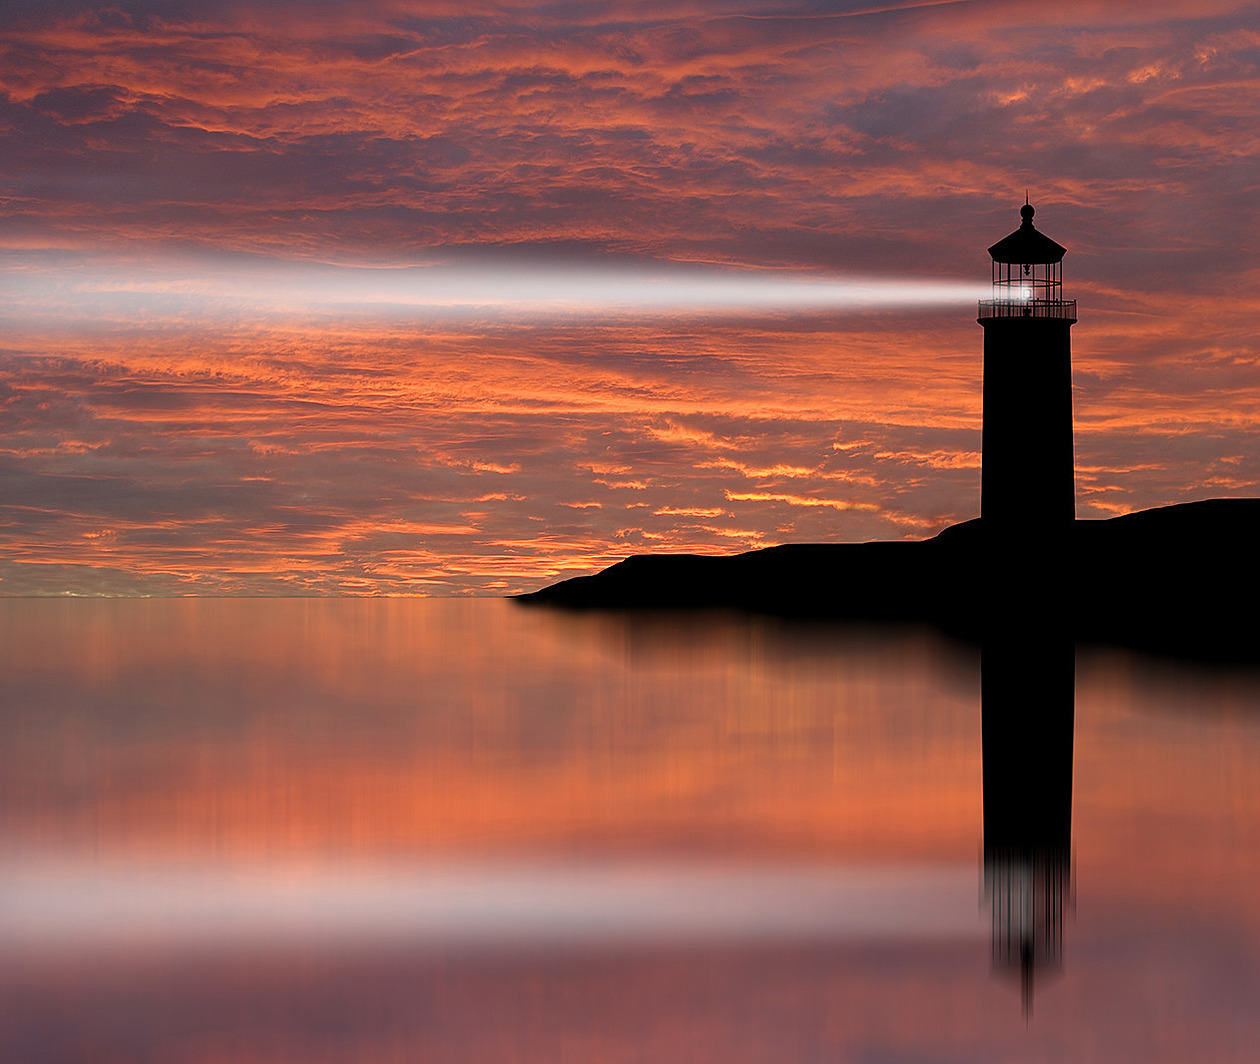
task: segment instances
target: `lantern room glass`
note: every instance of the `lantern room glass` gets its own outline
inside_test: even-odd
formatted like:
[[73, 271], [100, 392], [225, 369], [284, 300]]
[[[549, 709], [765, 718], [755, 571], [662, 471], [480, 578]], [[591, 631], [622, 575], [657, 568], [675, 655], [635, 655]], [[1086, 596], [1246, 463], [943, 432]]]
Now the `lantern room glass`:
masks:
[[1026, 304], [1031, 303], [1062, 302], [1061, 262], [1049, 263], [1007, 263], [992, 261], [993, 298], [995, 302]]

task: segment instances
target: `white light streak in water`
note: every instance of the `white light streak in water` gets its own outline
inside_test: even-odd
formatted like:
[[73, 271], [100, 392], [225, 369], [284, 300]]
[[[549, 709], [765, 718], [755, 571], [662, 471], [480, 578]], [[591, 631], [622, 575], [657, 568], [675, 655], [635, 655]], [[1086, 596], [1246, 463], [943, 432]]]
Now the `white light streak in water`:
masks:
[[987, 932], [977, 904], [976, 870], [971, 866], [857, 866], [770, 864], [503, 862], [298, 868], [286, 871], [262, 866], [117, 864], [25, 859], [0, 864], [0, 946], [76, 950], [119, 944], [227, 946], [253, 941], [311, 943], [375, 941], [479, 945], [616, 941], [869, 940], [976, 937]]
[[9, 268], [1, 308], [10, 317], [59, 311], [108, 314], [143, 309], [179, 313], [214, 312], [299, 312], [305, 310], [373, 310], [453, 317], [519, 313], [585, 315], [694, 311], [703, 312], [843, 311], [960, 305], [991, 296], [989, 284], [932, 279], [842, 276], [779, 270], [741, 270], [683, 266], [579, 266], [523, 263], [515, 267], [434, 265], [387, 268], [312, 265], [172, 266], [158, 271], [151, 267], [82, 265], [74, 268], [31, 271]]

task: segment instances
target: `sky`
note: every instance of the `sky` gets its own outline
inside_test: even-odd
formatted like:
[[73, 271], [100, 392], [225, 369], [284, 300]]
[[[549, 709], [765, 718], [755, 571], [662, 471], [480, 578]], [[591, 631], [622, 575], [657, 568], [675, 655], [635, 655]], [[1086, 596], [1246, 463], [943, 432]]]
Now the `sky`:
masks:
[[1260, 5], [1231, 2], [715, 2], [626, 3], [182, 2], [9, 0], [0, 34], [0, 595], [506, 594], [597, 569], [639, 551], [735, 552], [783, 542], [918, 538], [979, 513], [981, 338], [973, 301], [990, 277], [985, 248], [1017, 226], [1026, 189], [1042, 230], [1065, 246], [1064, 295], [1080, 302], [1073, 334], [1078, 516], [1092, 518], [1200, 498], [1260, 494], [1260, 274], [1249, 254], [1258, 230]]

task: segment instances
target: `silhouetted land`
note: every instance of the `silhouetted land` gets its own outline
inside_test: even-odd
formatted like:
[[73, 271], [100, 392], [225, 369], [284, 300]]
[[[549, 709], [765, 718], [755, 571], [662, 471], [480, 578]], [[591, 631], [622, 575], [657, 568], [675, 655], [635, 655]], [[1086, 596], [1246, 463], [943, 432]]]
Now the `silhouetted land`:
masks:
[[976, 638], [1007, 625], [1056, 624], [1079, 640], [1132, 646], [1154, 652], [1259, 663], [1256, 616], [1260, 603], [1260, 499], [1220, 499], [1147, 510], [1108, 520], [1077, 520], [1057, 535], [1051, 531], [1001, 532], [979, 520], [958, 524], [924, 541], [786, 545], [731, 556], [643, 555], [632, 557], [592, 576], [570, 579], [520, 598], [521, 602], [573, 608], [733, 608], [781, 615], [932, 624], [953, 635]]

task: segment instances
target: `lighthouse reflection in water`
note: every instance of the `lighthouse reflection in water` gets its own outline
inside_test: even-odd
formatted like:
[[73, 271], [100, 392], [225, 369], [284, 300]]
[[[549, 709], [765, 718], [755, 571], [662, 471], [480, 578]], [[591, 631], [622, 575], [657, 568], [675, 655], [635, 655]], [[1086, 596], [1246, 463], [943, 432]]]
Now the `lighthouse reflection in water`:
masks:
[[997, 971], [1018, 977], [1025, 1013], [1031, 1012], [1036, 981], [1062, 968], [1064, 915], [1071, 898], [1071, 828], [1075, 650], [1070, 634], [1050, 627], [1036, 626], [988, 636], [982, 651], [982, 715], [984, 831], [984, 891], [991, 908], [993, 965]]

